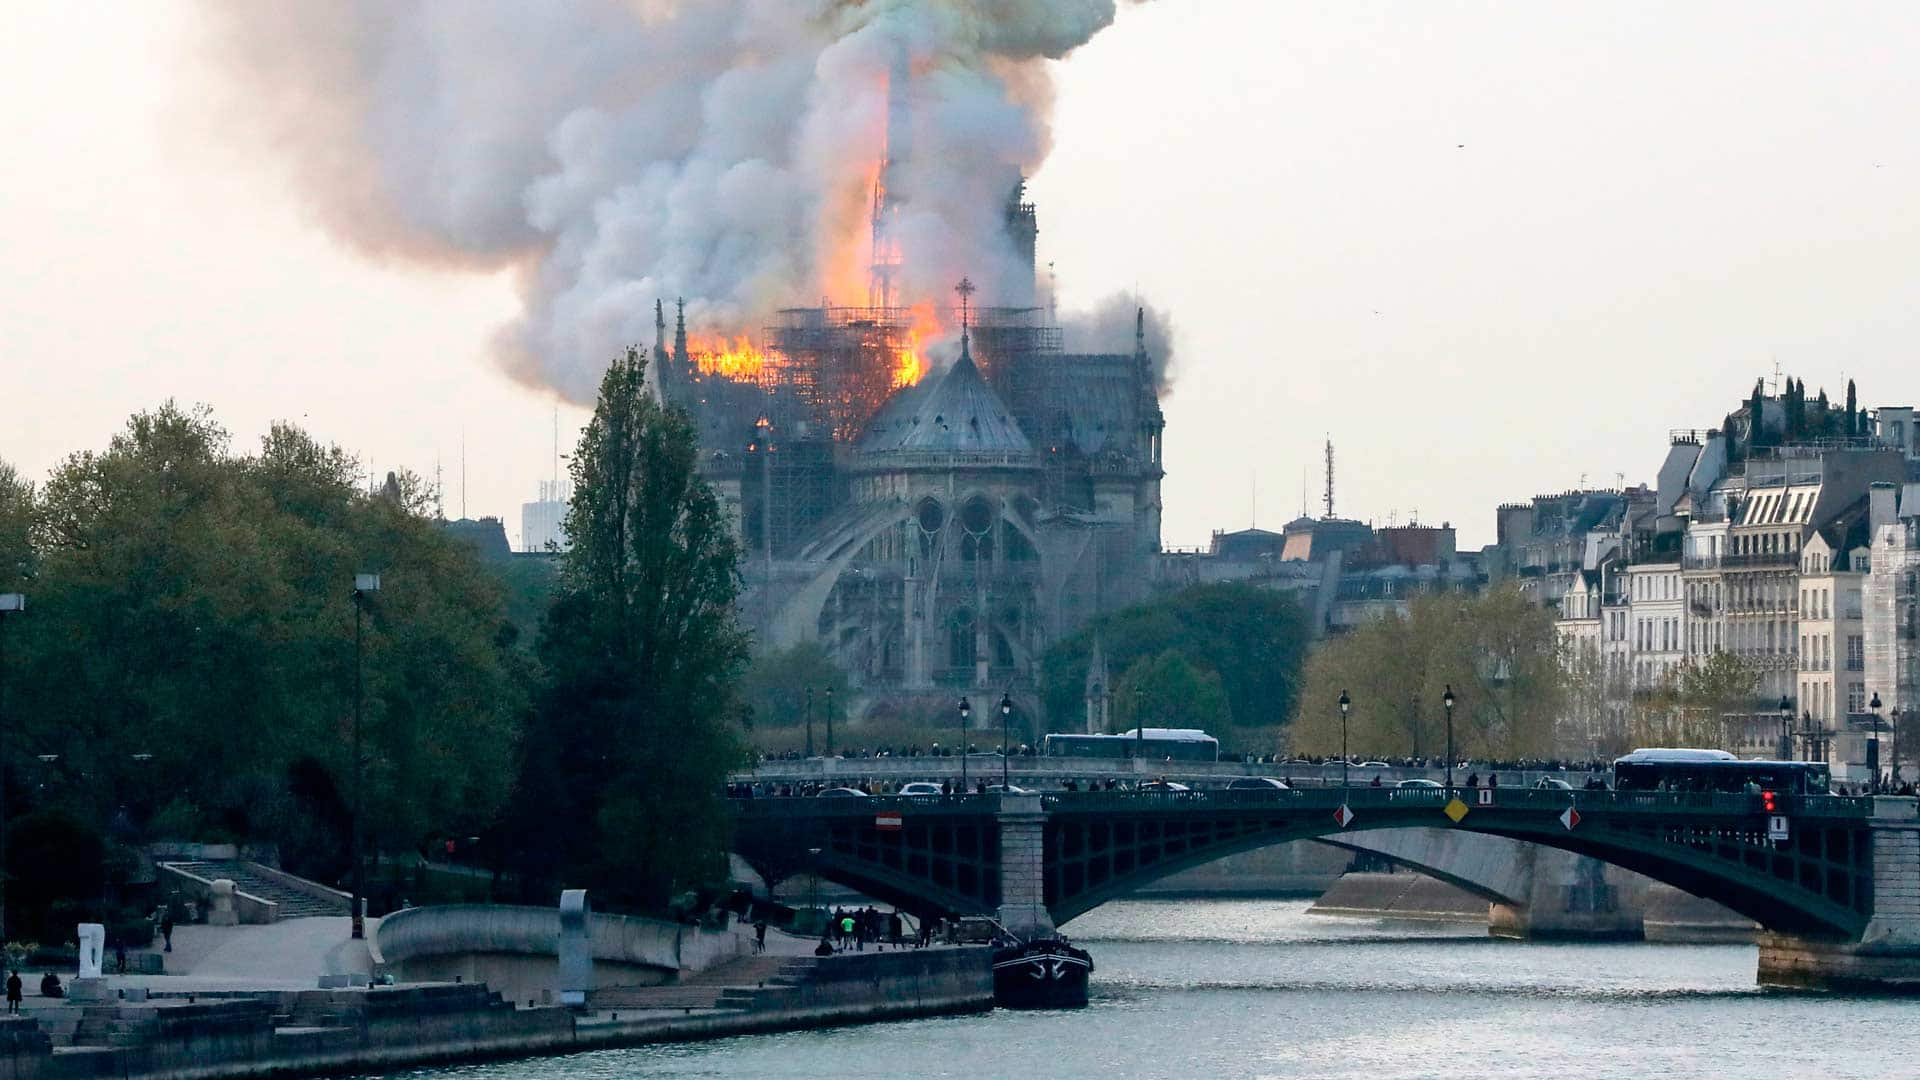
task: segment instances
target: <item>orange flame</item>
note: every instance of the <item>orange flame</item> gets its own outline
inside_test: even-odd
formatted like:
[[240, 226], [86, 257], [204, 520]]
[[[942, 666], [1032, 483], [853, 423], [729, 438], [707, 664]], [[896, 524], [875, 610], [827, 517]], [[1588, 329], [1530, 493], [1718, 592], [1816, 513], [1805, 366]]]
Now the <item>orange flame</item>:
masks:
[[703, 375], [715, 375], [734, 380], [753, 380], [759, 378], [776, 361], [752, 344], [745, 335], [735, 337], [730, 343], [723, 337], [710, 341], [703, 338], [690, 338], [688, 350], [698, 371]]
[[896, 354], [892, 385], [897, 389], [916, 385], [926, 374], [927, 366], [923, 356], [924, 344], [938, 336], [939, 328], [936, 309], [932, 303], [923, 301], [910, 308], [910, 321], [906, 345]]

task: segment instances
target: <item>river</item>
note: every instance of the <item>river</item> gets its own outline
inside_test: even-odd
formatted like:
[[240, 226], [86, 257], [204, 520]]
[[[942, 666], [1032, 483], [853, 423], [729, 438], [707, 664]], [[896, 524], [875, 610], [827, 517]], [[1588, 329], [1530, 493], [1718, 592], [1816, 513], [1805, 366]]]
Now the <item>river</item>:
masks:
[[989, 1014], [590, 1053], [570, 1057], [408, 1072], [414, 1080], [551, 1080], [726, 1077], [731, 1080], [908, 1078], [1256, 1078], [1541, 1077], [1689, 1080], [1693, 1078], [1920, 1077], [1914, 1034], [1920, 1030], [1920, 1005], [1894, 999], [1758, 990], [1753, 984], [1756, 950], [1749, 946], [1533, 944], [1489, 939], [1483, 928], [1307, 915], [1305, 901], [1132, 901], [1107, 904], [1065, 928], [1096, 960], [1091, 1005], [1080, 1012]]

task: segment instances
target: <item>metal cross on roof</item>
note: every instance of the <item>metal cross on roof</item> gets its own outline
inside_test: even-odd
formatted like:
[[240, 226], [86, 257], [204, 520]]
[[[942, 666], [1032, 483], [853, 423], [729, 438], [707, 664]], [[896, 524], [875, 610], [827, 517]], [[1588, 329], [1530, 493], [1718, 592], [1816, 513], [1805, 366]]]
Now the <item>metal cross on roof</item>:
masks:
[[963, 331], [968, 325], [969, 300], [971, 296], [977, 289], [968, 277], [963, 276], [961, 280], [955, 287], [955, 291], [960, 295], [962, 308], [962, 321]]

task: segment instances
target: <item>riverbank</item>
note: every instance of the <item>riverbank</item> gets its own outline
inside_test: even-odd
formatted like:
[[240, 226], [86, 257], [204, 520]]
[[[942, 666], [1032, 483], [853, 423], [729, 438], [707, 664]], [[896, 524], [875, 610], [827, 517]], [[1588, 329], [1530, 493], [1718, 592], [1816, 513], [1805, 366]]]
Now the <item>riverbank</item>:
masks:
[[[981, 1011], [993, 1008], [990, 948], [938, 947], [799, 958], [760, 958], [744, 985], [725, 985], [719, 972], [708, 986], [635, 988], [625, 1002], [582, 1013], [555, 1007], [518, 1008], [482, 984], [452, 983], [215, 995], [204, 991], [69, 1006], [0, 1020], [0, 1080], [88, 1080], [109, 1076], [135, 1080], [224, 1080], [265, 1075], [296, 1076], [367, 1072], [480, 1060], [555, 1055], [608, 1048]], [[75, 1045], [54, 1046], [56, 1031]]]
[[[1489, 901], [1453, 886], [1418, 873], [1347, 873], [1308, 908], [1310, 914], [1483, 925], [1487, 924]], [[1645, 940], [1673, 944], [1751, 944], [1757, 939], [1757, 925], [1718, 904], [1657, 882], [1647, 885], [1643, 923]]]

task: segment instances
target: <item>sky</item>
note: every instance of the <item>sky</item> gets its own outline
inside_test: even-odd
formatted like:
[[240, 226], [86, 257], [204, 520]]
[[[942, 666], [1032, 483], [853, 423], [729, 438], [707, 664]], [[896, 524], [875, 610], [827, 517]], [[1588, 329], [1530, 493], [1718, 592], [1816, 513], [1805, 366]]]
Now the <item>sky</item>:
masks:
[[[1851, 376], [1868, 406], [1920, 400], [1920, 244], [1920, 7], [1907, 3], [1291, 3], [1284, 0], [1152, 0], [1057, 64], [1052, 153], [1033, 178], [1043, 262], [1054, 263], [1063, 311], [1132, 289], [1172, 316], [1177, 360], [1166, 412], [1165, 544], [1204, 546], [1212, 529], [1278, 526], [1321, 499], [1323, 441], [1336, 444], [1336, 512], [1361, 519], [1455, 523], [1463, 547], [1491, 542], [1495, 505], [1573, 487], [1650, 480], [1670, 429], [1712, 426], [1775, 366], [1839, 397]], [[448, 516], [498, 514], [517, 542], [520, 507], [553, 472], [556, 415], [563, 452], [586, 415], [500, 374], [487, 343], [519, 304], [509, 275], [375, 262], [330, 240], [260, 147], [248, 150], [205, 104], [201, 13], [192, 3], [22, 3], [0, 6], [0, 136], [9, 169], [0, 199], [0, 457], [37, 479], [73, 450], [101, 447], [130, 413], [171, 399], [206, 403], [246, 449], [278, 418], [356, 451], [371, 469], [441, 470]]]

